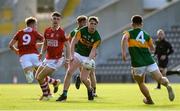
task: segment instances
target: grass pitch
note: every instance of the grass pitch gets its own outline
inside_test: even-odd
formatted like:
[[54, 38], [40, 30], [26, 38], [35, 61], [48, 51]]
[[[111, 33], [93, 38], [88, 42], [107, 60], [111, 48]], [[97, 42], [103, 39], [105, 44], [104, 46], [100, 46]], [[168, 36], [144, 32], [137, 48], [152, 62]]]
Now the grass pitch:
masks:
[[150, 90], [151, 95], [155, 103], [154, 105], [145, 105], [142, 101], [143, 97], [138, 88], [137, 84], [98, 84], [97, 87], [97, 91], [98, 97], [93, 101], [88, 101], [87, 98], [87, 94], [85, 86], [81, 84], [80, 90], [75, 89], [74, 83], [73, 85], [72, 83], [68, 94], [68, 98], [66, 102], [58, 102], [54, 101], [59, 97], [59, 95], [62, 91], [62, 85], [58, 88], [60, 89], [59, 94], [54, 94], [54, 98], [48, 101], [38, 101], [41, 95], [41, 91], [39, 86], [36, 84], [0, 84], [0, 110], [55, 110], [73, 110], [77, 111], [82, 110], [86, 111], [89, 110], [102, 110], [100, 111], [109, 110], [121, 110], [125, 111], [129, 110], [136, 111], [176, 111], [180, 110], [180, 84], [172, 84], [172, 86], [175, 92], [176, 96], [175, 100], [173, 102], [169, 102], [166, 89], [163, 86], [161, 90], [154, 89], [156, 85], [157, 84], [147, 84], [147, 85]]

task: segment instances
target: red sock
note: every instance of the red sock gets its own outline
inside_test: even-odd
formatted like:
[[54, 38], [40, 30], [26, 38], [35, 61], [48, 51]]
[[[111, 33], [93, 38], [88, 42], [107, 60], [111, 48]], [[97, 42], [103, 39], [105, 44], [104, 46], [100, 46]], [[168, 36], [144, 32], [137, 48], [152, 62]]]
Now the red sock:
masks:
[[46, 80], [47, 82], [52, 84], [55, 85], [57, 84], [57, 80], [52, 78], [48, 76], [47, 75]]
[[45, 81], [44, 83], [40, 85], [41, 89], [43, 93], [43, 96], [48, 96], [50, 90], [49, 87], [48, 82]]

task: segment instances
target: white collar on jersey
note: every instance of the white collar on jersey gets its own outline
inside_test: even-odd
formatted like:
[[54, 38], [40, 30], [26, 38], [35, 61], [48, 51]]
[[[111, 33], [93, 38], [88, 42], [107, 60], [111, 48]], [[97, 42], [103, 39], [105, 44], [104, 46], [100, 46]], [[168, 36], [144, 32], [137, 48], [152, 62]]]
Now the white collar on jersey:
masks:
[[33, 29], [30, 27], [26, 27], [26, 28], [22, 30], [25, 32], [32, 32]]

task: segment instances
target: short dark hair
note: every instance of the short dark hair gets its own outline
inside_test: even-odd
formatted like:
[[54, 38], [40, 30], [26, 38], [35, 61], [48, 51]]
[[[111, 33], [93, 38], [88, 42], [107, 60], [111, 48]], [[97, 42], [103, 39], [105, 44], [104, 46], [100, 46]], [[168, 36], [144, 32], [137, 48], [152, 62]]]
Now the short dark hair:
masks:
[[87, 20], [87, 16], [83, 15], [79, 15], [81, 16], [78, 16], [76, 20], [77, 20], [78, 23], [83, 22], [81, 21]]
[[63, 16], [58, 12], [56, 11], [52, 13], [51, 16], [54, 17], [52, 16], [61, 17]]
[[142, 24], [143, 20], [143, 19], [141, 15], [136, 15], [132, 16], [131, 20], [133, 24]]
[[36, 23], [37, 21], [38, 20], [34, 17], [29, 17], [25, 19], [25, 22], [27, 26], [31, 26], [29, 25]]
[[94, 16], [90, 16], [88, 19], [89, 23], [91, 20], [94, 20], [98, 25], [99, 21], [98, 17]]

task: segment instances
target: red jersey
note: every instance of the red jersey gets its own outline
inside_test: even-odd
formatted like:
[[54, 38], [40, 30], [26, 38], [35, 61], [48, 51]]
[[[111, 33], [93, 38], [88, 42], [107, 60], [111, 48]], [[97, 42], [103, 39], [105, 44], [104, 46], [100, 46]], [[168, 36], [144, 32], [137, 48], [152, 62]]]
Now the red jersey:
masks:
[[39, 41], [43, 41], [43, 36], [36, 31], [29, 27], [26, 28], [17, 32], [13, 39], [18, 41], [18, 46], [17, 46], [19, 50], [19, 55], [21, 56], [25, 54], [29, 54], [36, 53], [38, 54], [38, 51], [36, 47], [36, 43], [39, 39]]
[[54, 30], [50, 27], [46, 29], [44, 33], [44, 36], [47, 43], [47, 50], [46, 59], [57, 59], [61, 58], [63, 50], [64, 44], [65, 40], [66, 42], [67, 40], [65, 36], [65, 33], [63, 29], [59, 28], [56, 30]]

